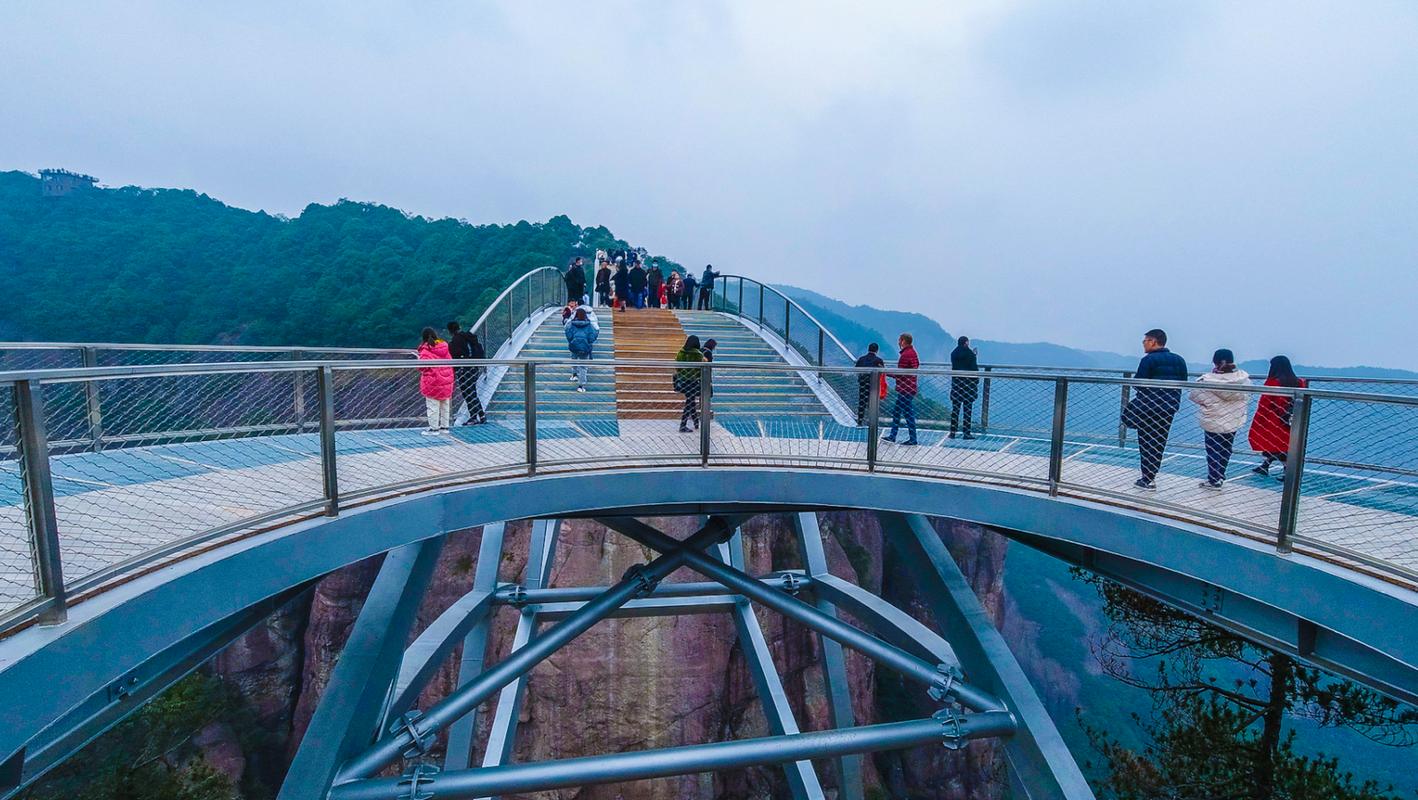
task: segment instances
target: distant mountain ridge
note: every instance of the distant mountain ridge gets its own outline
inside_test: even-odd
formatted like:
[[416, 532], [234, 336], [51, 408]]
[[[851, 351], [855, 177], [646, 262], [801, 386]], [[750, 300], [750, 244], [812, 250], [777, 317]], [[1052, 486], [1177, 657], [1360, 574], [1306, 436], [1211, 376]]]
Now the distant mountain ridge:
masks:
[[[885, 354], [894, 354], [897, 335], [905, 330], [912, 333], [922, 362], [947, 362], [957, 338], [931, 318], [919, 313], [879, 309], [868, 305], [852, 305], [807, 289], [780, 284], [775, 287], [799, 303], [836, 335], [854, 353], [864, 352], [869, 343], [877, 342]], [[1091, 368], [1115, 370], [1130, 370], [1136, 367], [1141, 355], [1085, 350], [1047, 342], [1023, 343], [1004, 342], [972, 337], [972, 345], [978, 347], [980, 363], [1065, 368]], [[1296, 364], [1295, 368], [1301, 375], [1364, 378], [1418, 379], [1418, 372], [1360, 365], [1337, 367]], [[1263, 375], [1268, 371], [1268, 360], [1247, 360], [1238, 365], [1249, 373]], [[1192, 367], [1199, 371], [1211, 368], [1209, 363], [1192, 361]]]

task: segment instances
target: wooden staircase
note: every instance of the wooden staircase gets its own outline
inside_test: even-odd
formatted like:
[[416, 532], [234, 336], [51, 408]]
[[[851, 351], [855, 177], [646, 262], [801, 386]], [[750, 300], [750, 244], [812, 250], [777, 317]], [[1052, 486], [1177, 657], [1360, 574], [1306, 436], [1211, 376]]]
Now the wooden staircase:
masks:
[[[673, 360], [684, 342], [686, 334], [674, 312], [668, 309], [653, 309], [648, 308], [613, 312], [615, 317], [614, 353], [617, 360]], [[622, 367], [615, 372], [615, 383], [617, 416], [622, 419], [679, 419], [684, 397], [673, 390], [673, 369], [660, 367]]]

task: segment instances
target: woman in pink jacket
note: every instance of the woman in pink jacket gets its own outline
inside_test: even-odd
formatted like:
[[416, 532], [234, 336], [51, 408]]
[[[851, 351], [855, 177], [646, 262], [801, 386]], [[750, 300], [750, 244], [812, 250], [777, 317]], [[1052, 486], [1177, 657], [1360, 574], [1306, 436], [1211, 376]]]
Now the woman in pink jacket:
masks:
[[[454, 369], [450, 366], [420, 368], [420, 390], [426, 401], [428, 428], [423, 435], [434, 435], [448, 432], [451, 402], [455, 384]], [[446, 343], [437, 338], [435, 330], [429, 326], [422, 330], [422, 341], [417, 351], [419, 360], [444, 360], [450, 358], [450, 352]]]

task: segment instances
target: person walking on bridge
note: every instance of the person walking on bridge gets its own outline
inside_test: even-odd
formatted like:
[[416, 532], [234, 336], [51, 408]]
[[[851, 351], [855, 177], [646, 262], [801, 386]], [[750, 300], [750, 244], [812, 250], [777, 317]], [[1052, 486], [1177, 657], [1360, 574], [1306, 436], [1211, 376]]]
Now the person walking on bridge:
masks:
[[611, 305], [611, 271], [608, 262], [601, 260], [595, 276], [595, 289], [597, 296], [597, 305], [607, 307]]
[[586, 276], [583, 266], [583, 259], [578, 256], [572, 260], [565, 273], [564, 278], [567, 289], [567, 300], [584, 301], [586, 293]]
[[1224, 348], [1216, 350], [1213, 356], [1213, 370], [1200, 376], [1197, 381], [1198, 388], [1192, 389], [1187, 396], [1200, 408], [1200, 426], [1203, 431], [1208, 473], [1206, 480], [1199, 483], [1202, 488], [1217, 490], [1222, 488], [1233, 451], [1235, 434], [1246, 421], [1249, 396], [1245, 392], [1206, 388], [1202, 386], [1231, 387], [1249, 385], [1249, 375], [1236, 366], [1233, 351]]
[[[471, 425], [486, 423], [486, 415], [479, 398], [477, 387], [477, 382], [483, 371], [481, 366], [455, 368], [455, 380], [458, 391], [465, 403], [467, 419], [464, 424]], [[486, 359], [485, 349], [474, 332], [461, 330], [458, 322], [453, 321], [446, 324], [450, 337], [448, 346], [452, 359]]]
[[[876, 382], [872, 373], [861, 373], [857, 375], [858, 389], [856, 416], [856, 426], [862, 426], [866, 424], [866, 415], [870, 399], [870, 393], [876, 390]], [[869, 344], [866, 353], [856, 359], [854, 366], [858, 368], [871, 369], [884, 367], [884, 362], [878, 354], [879, 345], [874, 342]]]
[[[950, 389], [951, 405], [949, 439], [955, 439], [963, 406], [963, 439], [970, 440], [975, 438], [971, 433], [972, 406], [978, 394], [978, 378], [953, 376], [951, 380]], [[979, 370], [976, 350], [970, 346], [970, 340], [965, 336], [960, 336], [950, 356], [952, 370], [975, 372]]]
[[699, 282], [698, 299], [698, 310], [712, 310], [712, 297], [715, 279], [720, 277], [721, 273], [713, 270], [712, 265], [706, 265]]
[[664, 276], [660, 266], [652, 261], [650, 267], [646, 270], [648, 298], [648, 304], [650, 308], [661, 308], [662, 289], [664, 284]]
[[683, 280], [683, 290], [681, 296], [681, 308], [685, 310], [691, 310], [694, 306], [698, 282], [691, 273], [687, 270]]
[[[598, 337], [598, 328], [589, 320], [587, 308], [577, 308], [573, 318], [565, 325], [565, 333], [568, 343], [568, 349], [574, 361], [588, 361], [592, 359], [593, 345]], [[588, 376], [588, 367], [577, 363], [573, 368], [573, 378], [578, 384], [576, 391], [585, 393]]]
[[[1263, 461], [1252, 471], [1261, 475], [1270, 475], [1270, 465], [1276, 461], [1286, 465], [1289, 450], [1294, 400], [1293, 396], [1280, 394], [1263, 394], [1258, 402], [1248, 435], [1248, 443], [1253, 450], [1261, 454]], [[1292, 388], [1307, 388], [1307, 382], [1297, 376], [1289, 358], [1283, 355], [1272, 357], [1264, 385]], [[1283, 471], [1279, 477], [1283, 479]]]
[[[890, 432], [883, 437], [883, 441], [896, 442], [901, 420], [905, 420], [908, 431], [908, 439], [900, 444], [904, 446], [917, 446], [916, 420], [914, 409], [914, 399], [918, 391], [918, 377], [910, 373], [894, 373], [896, 396]], [[902, 333], [898, 340], [899, 355], [897, 368], [911, 370], [919, 368], [920, 362], [913, 344], [913, 336], [909, 333]]]
[[[1133, 485], [1139, 489], [1155, 490], [1155, 477], [1159, 470], [1174, 417], [1179, 409], [1181, 390], [1161, 387], [1137, 387], [1124, 412], [1124, 424], [1137, 430], [1141, 476]], [[1181, 356], [1171, 352], [1167, 347], [1167, 335], [1162, 329], [1150, 329], [1143, 337], [1144, 354], [1134, 376], [1139, 379], [1149, 380], [1186, 382], [1188, 378], [1186, 362]]]
[[646, 307], [648, 277], [645, 269], [637, 262], [630, 268], [628, 276], [628, 282], [630, 297], [635, 308], [642, 309]]
[[[689, 424], [692, 419], [695, 430], [700, 427], [699, 400], [701, 385], [701, 369], [692, 367], [676, 368], [674, 372], [673, 382], [674, 390], [684, 396], [679, 432], [690, 432]], [[697, 335], [688, 335], [684, 345], [674, 358], [675, 362], [701, 363], [706, 360]]]
[[614, 289], [615, 305], [620, 312], [624, 312], [630, 293], [629, 271], [625, 266], [623, 260], [617, 259], [616, 268], [611, 278]]
[[[420, 392], [425, 397], [428, 426], [423, 435], [435, 435], [448, 432], [450, 403], [454, 388], [455, 378], [453, 368], [448, 366], [419, 367], [420, 379]], [[433, 327], [425, 327], [422, 332], [422, 340], [417, 350], [417, 357], [421, 360], [445, 360], [451, 357], [447, 344], [438, 338]]]

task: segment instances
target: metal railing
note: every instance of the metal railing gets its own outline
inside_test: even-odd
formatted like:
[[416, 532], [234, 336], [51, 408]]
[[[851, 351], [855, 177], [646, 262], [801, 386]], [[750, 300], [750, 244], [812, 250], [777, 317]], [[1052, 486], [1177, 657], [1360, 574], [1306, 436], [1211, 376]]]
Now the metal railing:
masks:
[[[99, 592], [112, 581], [278, 520], [340, 513], [352, 503], [426, 487], [618, 466], [751, 466], [889, 473], [988, 484], [1116, 504], [1269, 542], [1283, 552], [1299, 548], [1402, 583], [1418, 583], [1418, 398], [1328, 390], [1207, 386], [1240, 399], [1245, 418], [1224, 492], [1200, 487], [1209, 463], [1194, 404], [1182, 396], [1160, 459], [1156, 491], [1135, 488], [1140, 451], [1117, 432], [1120, 392], [1179, 391], [1193, 386], [1106, 376], [993, 371], [993, 420], [982, 432], [976, 406], [982, 375], [926, 367], [908, 374], [917, 391], [880, 396], [879, 378], [899, 371], [811, 365], [494, 359], [480, 362], [337, 361], [103, 367], [0, 373], [0, 407], [5, 417], [0, 473], [0, 631], [30, 620], [59, 621], [71, 599]], [[501, 369], [506, 396], [494, 405], [490, 423], [429, 434], [417, 370], [443, 367]], [[653, 419], [622, 419], [613, 391], [580, 393], [567, 380], [573, 366], [588, 366], [590, 386], [613, 386], [617, 369], [658, 370], [686, 403]], [[792, 383], [804, 372], [852, 388], [862, 424], [843, 424], [817, 408], [775, 403], [774, 387]], [[1257, 461], [1244, 446], [1261, 396], [1285, 404], [1285, 427], [1268, 435], [1288, 463], [1282, 480], [1250, 473]], [[96, 452], [81, 435], [88, 423], [87, 395], [104, 396], [108, 431]], [[904, 419], [895, 442], [881, 440], [895, 411]], [[917, 446], [907, 446], [906, 411], [915, 415]], [[310, 386], [312, 395], [297, 405], [295, 386]], [[697, 436], [678, 431], [698, 417]]]

